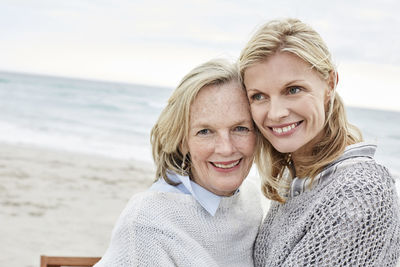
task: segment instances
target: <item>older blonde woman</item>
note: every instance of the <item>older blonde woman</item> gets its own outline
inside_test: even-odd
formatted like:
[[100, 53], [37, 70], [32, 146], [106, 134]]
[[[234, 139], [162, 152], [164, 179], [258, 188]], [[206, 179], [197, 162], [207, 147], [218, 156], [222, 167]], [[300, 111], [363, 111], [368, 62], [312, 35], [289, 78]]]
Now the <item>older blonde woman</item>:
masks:
[[260, 153], [255, 158], [263, 178], [263, 193], [273, 201], [256, 240], [254, 255], [255, 266], [394, 266], [400, 255], [400, 230], [399, 205], [393, 179], [386, 168], [376, 163], [373, 158], [376, 146], [363, 142], [359, 130], [347, 122], [343, 104], [336, 90], [338, 76], [327, 47], [319, 35], [311, 27], [296, 19], [286, 19], [268, 22], [254, 34], [240, 55], [240, 69], [247, 92], [253, 118], [264, 137]]
[[221, 60], [214, 60], [197, 67], [185, 76], [172, 95], [151, 132], [154, 159], [157, 169], [156, 174], [157, 180], [148, 191], [134, 196], [121, 215], [113, 231], [110, 246], [97, 266], [253, 266], [253, 244], [262, 219], [259, 190], [250, 184], [242, 184], [251, 167], [257, 138], [252, 119], [246, 94], [242, 86], [236, 66]]

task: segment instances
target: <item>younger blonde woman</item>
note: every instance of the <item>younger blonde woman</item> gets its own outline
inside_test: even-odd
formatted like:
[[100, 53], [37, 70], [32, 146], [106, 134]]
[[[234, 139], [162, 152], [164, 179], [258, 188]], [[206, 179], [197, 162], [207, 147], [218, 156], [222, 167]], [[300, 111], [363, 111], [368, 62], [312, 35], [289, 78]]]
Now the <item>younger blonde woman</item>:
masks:
[[317, 32], [297, 19], [284, 19], [269, 22], [262, 26], [249, 41], [240, 56], [240, 69], [247, 92], [253, 118], [260, 131], [265, 138], [255, 159], [263, 179], [263, 193], [273, 202], [256, 239], [254, 258], [256, 266], [395, 266], [400, 256], [400, 231], [399, 204], [392, 177], [384, 166], [377, 164], [373, 158], [376, 146], [362, 141], [359, 130], [347, 122], [343, 104], [336, 90], [338, 75], [327, 47]]

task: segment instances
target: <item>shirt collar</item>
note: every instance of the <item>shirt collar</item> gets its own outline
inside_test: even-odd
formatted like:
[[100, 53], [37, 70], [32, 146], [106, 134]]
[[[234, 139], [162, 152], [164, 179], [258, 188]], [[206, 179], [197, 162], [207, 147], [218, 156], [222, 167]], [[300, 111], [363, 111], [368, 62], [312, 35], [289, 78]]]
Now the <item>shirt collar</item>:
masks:
[[189, 176], [184, 176], [171, 172], [167, 172], [168, 178], [172, 181], [179, 184], [175, 186], [169, 184], [165, 182], [165, 180], [161, 178], [151, 186], [150, 190], [166, 192], [178, 192], [192, 195], [196, 200], [210, 215], [214, 216], [217, 210], [222, 199], [222, 197], [215, 194], [207, 190], [201, 186], [190, 180]]
[[363, 161], [370, 159], [373, 159], [377, 147], [375, 144], [371, 144], [364, 142], [353, 144], [346, 147], [344, 152], [338, 159], [334, 161], [324, 168], [324, 170], [312, 180], [311, 178], [301, 178], [295, 177], [291, 184], [289, 193], [290, 197], [294, 197], [299, 195], [304, 192], [310, 190], [315, 186], [320, 183], [332, 174], [348, 165]]

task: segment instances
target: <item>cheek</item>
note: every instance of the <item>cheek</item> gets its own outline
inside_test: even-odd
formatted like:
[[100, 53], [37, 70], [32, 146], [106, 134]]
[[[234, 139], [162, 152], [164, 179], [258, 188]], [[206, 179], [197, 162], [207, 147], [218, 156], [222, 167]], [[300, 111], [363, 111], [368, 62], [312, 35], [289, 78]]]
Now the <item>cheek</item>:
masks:
[[318, 120], [320, 124], [324, 124], [325, 123], [326, 115], [326, 109], [324, 103], [322, 103], [319, 105], [319, 109], [317, 111], [317, 115], [318, 119], [316, 120]]
[[310, 97], [306, 99], [303, 99], [303, 101], [299, 101], [293, 108], [298, 113], [303, 116], [314, 124], [318, 124], [318, 125], [325, 122], [325, 104], [322, 96], [317, 96], [319, 97]]
[[253, 134], [245, 137], [241, 137], [237, 142], [237, 146], [242, 154], [248, 157], [254, 156], [253, 155], [255, 150], [256, 140], [255, 134]]
[[191, 161], [192, 159], [193, 164], [199, 164], [203, 161], [204, 161], [212, 154], [212, 150], [208, 144], [210, 143], [208, 142], [190, 142], [189, 145], [189, 152], [191, 156]]
[[311, 125], [310, 125], [312, 130], [316, 132], [320, 132], [322, 130], [325, 123], [325, 110], [323, 106], [319, 106], [321, 107], [316, 108], [312, 111], [313, 117], [310, 118]]
[[267, 111], [265, 107], [263, 108], [262, 106], [256, 105], [252, 104], [254, 105], [251, 105], [251, 114], [254, 121], [258, 126], [262, 125], [264, 123], [262, 123], [263, 121]]

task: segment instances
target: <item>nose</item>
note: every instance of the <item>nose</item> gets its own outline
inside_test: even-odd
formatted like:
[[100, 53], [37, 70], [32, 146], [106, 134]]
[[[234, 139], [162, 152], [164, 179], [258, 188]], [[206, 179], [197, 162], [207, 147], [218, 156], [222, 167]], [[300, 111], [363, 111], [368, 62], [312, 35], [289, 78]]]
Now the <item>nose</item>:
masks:
[[221, 133], [216, 137], [215, 144], [215, 152], [221, 155], [228, 156], [235, 152], [236, 150], [236, 148], [230, 133], [227, 133], [223, 132], [225, 133]]
[[270, 121], [278, 122], [283, 118], [287, 117], [289, 115], [289, 111], [285, 102], [278, 99], [272, 99], [271, 97], [269, 104], [268, 110], [267, 112], [267, 116]]

